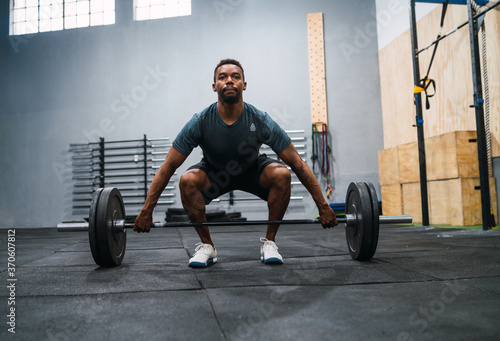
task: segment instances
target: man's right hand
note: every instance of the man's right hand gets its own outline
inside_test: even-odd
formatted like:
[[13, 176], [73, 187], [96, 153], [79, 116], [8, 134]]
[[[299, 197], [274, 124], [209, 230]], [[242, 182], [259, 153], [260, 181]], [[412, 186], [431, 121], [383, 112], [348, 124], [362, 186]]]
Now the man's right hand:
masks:
[[139, 233], [144, 232], [148, 233], [150, 230], [152, 223], [152, 213], [149, 213], [141, 211], [139, 215], [137, 217], [134, 225], [133, 230]]

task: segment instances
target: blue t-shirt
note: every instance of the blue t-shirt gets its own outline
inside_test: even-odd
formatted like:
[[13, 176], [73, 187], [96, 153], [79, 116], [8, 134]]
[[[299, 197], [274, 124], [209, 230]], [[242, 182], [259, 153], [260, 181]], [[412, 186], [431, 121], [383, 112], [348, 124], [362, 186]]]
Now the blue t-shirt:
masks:
[[244, 103], [243, 112], [236, 122], [230, 125], [226, 124], [219, 115], [216, 102], [199, 113], [194, 115], [177, 136], [173, 142], [173, 147], [187, 157], [195, 147], [200, 146], [203, 151], [204, 159], [219, 170], [233, 169], [237, 166], [240, 172], [248, 169], [257, 159], [261, 145], [265, 144], [271, 147], [276, 154], [280, 154], [292, 141], [282, 128], [266, 113], [257, 109], [250, 104]]

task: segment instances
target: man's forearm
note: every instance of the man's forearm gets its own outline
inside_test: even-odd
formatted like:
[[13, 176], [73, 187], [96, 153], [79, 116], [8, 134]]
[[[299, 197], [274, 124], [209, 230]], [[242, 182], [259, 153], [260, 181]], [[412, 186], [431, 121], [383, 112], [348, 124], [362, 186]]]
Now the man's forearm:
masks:
[[301, 182], [306, 188], [311, 195], [317, 206], [321, 210], [329, 207], [325, 200], [322, 192], [318, 182], [314, 174], [310, 168], [307, 164], [299, 155], [292, 142], [287, 147], [279, 156], [284, 162], [290, 166], [292, 170], [297, 176]]
[[176, 170], [184, 161], [186, 157], [178, 152], [174, 147], [171, 147], [167, 155], [166, 159], [156, 174], [151, 183], [145, 203], [142, 210], [143, 212], [152, 213], [163, 191], [167, 185], [170, 179]]
[[157, 173], [153, 179], [149, 189], [147, 197], [144, 205], [143, 210], [150, 212], [152, 212], [158, 201], [161, 195], [168, 183], [173, 173], [168, 171], [167, 167], [162, 166]]
[[316, 178], [308, 165], [303, 161], [298, 167], [292, 167], [292, 169], [297, 176], [301, 182], [306, 188], [311, 195], [316, 204], [319, 208], [327, 207], [328, 205], [325, 200], [322, 192], [318, 182]]

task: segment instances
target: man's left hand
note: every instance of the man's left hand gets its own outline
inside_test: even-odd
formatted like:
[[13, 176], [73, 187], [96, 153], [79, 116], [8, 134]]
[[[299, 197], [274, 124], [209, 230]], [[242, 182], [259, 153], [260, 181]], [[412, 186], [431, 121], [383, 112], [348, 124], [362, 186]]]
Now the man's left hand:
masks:
[[319, 210], [320, 217], [320, 221], [324, 229], [325, 228], [329, 228], [337, 226], [338, 224], [337, 218], [333, 209], [328, 205], [325, 205], [327, 206]]

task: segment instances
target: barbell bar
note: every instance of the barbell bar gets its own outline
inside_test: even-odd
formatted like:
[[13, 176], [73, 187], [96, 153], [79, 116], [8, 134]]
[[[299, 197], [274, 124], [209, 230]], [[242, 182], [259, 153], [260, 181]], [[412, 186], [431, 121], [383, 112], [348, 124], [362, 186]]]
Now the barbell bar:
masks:
[[[88, 231], [91, 251], [96, 264], [103, 267], [113, 267], [121, 264], [125, 254], [127, 228], [133, 228], [134, 224], [125, 221], [125, 210], [122, 196], [119, 190], [112, 187], [100, 188], [95, 191], [90, 204], [89, 223], [61, 223], [57, 225], [57, 231]], [[345, 224], [348, 249], [352, 259], [360, 261], [365, 261], [371, 259], [375, 253], [378, 241], [380, 223], [388, 224], [411, 223], [413, 218], [409, 215], [379, 216], [378, 211], [378, 198], [374, 187], [371, 183], [363, 182], [352, 182], [349, 186], [346, 195], [345, 216], [337, 216], [338, 224]], [[185, 222], [178, 222], [158, 224], [153, 224], [152, 227], [192, 227], [205, 226], [209, 227], [222, 226], [267, 225], [314, 224], [320, 223], [319, 219], [297, 219], [293, 220], [262, 220], [230, 222], [203, 222], [199, 223]]]
[[[225, 226], [260, 225], [281, 225], [316, 224], [321, 223], [320, 219], [293, 219], [289, 220], [261, 220], [239, 221], [201, 222], [199, 223], [185, 222], [155, 223], [151, 224], [151, 228], [174, 228], [208, 226], [206, 227]], [[88, 232], [89, 228], [89, 223], [85, 222], [65, 222], [57, 224], [57, 232]], [[408, 215], [389, 215], [387, 216], [379, 216], [379, 222], [382, 224], [412, 223], [412, 218]], [[117, 233], [122, 232], [123, 229], [129, 229], [134, 227], [134, 223], [128, 222], [123, 219], [117, 219], [112, 221], [113, 227]], [[356, 218], [353, 214], [347, 214], [344, 216], [337, 216], [337, 220], [339, 224], [346, 224], [351, 225], [355, 222]]]

